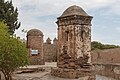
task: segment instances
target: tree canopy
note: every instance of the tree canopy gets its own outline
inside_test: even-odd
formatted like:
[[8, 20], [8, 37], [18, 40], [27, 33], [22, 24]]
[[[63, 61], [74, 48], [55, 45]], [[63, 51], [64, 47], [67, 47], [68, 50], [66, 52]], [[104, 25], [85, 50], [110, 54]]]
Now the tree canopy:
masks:
[[20, 41], [17, 39], [13, 37], [10, 37], [9, 33], [8, 35], [8, 29], [6, 25], [2, 22], [0, 22], [0, 69], [3, 73], [5, 76], [6, 80], [12, 80], [11, 75], [12, 73], [15, 69], [21, 67], [19, 66], [24, 66], [28, 64], [28, 59], [27, 50], [25, 44]]
[[107, 44], [103, 44], [99, 42], [95, 41], [94, 41], [92, 42], [91, 43], [91, 48], [92, 50], [101, 49], [101, 50], [106, 49], [119, 48], [120, 46]]
[[12, 0], [10, 1], [0, 0], [0, 21], [4, 21], [3, 20], [6, 22], [9, 29], [9, 33], [12, 34], [16, 31], [15, 30], [19, 28], [20, 26], [20, 22], [18, 22], [18, 10], [16, 7], [15, 9], [12, 3]]

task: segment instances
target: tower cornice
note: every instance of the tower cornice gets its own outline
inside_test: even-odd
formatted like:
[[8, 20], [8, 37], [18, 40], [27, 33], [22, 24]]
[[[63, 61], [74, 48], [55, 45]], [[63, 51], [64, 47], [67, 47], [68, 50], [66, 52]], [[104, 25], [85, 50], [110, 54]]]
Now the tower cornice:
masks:
[[84, 16], [74, 15], [70, 15], [72, 16], [62, 17], [57, 18], [58, 21], [56, 22], [59, 26], [72, 25], [76, 25], [74, 24], [79, 25], [91, 25], [91, 21], [93, 17], [91, 16]]

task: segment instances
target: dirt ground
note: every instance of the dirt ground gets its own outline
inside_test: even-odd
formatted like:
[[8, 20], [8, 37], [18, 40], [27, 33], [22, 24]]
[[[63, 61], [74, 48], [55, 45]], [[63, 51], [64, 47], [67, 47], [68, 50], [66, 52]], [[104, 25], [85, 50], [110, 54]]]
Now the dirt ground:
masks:
[[86, 80], [89, 78], [87, 77], [86, 77], [78, 79], [67, 79], [55, 77], [50, 75], [51, 67], [56, 67], [57, 65], [57, 63], [56, 62], [52, 62], [48, 63], [46, 61], [45, 65], [31, 65], [23, 68], [29, 68], [27, 69], [34, 68], [44, 68], [45, 70], [46, 71], [41, 71], [32, 73], [28, 73], [14, 74], [13, 77], [14, 79], [19, 80]]
[[[51, 67], [56, 67], [57, 65], [57, 63], [55, 62], [48, 62], [50, 63], [46, 62], [45, 65], [32, 65], [25, 67], [21, 68], [25, 70], [26, 69], [35, 69], [42, 68], [46, 70], [42, 71], [29, 73], [18, 73], [20, 74], [16, 73], [11, 76], [15, 79], [13, 80], [88, 80], [88, 79], [87, 75], [86, 77], [84, 77], [77, 79], [67, 79], [56, 77], [50, 75]], [[96, 78], [96, 80], [114, 80], [116, 79], [109, 78], [102, 76], [97, 75]], [[0, 80], [5, 80], [3, 78], [3, 74], [2, 76], [2, 79]], [[21, 72], [19, 71], [21, 70], [17, 71], [17, 72]], [[0, 73], [1, 75], [1, 71]]]

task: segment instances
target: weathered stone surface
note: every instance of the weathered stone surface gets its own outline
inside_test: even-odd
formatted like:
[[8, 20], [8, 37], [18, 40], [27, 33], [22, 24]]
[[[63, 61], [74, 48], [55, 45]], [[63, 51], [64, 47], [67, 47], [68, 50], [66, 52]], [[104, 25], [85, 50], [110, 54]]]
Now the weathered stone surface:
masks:
[[[71, 15], [71, 17], [61, 18], [59, 19], [58, 17], [58, 27], [59, 25], [58, 29], [59, 27], [58, 32], [58, 43], [59, 47], [58, 45], [59, 50], [58, 57], [59, 55], [58, 59], [60, 62], [61, 58], [65, 58], [64, 59], [64, 61], [66, 60], [68, 61], [69, 59], [73, 59], [74, 62], [81, 57], [85, 57], [82, 55], [86, 55], [85, 56], [87, 55], [90, 56], [90, 50], [91, 36], [90, 31], [91, 33], [91, 29], [90, 27], [91, 23], [89, 21], [89, 24], [86, 24], [86, 22], [82, 22], [83, 21], [87, 19], [86, 18], [88, 18], [90, 21], [91, 19], [91, 17], [89, 17], [89, 18], [84, 16], [85, 17], [78, 15], [77, 16]], [[78, 23], [75, 22], [79, 21], [81, 22], [83, 23], [82, 25]], [[82, 18], [78, 18], [78, 16], [81, 17]], [[63, 55], [67, 55], [65, 56], [63, 57]], [[67, 22], [70, 21], [69, 23]], [[62, 24], [64, 25], [61, 25]]]
[[40, 30], [36, 29], [32, 29], [27, 32], [27, 36], [43, 36], [43, 34]]
[[[27, 44], [28, 52], [31, 64], [36, 65], [44, 64], [45, 61], [48, 62], [56, 61], [57, 59], [58, 45], [58, 40], [55, 38], [54, 37], [53, 44], [51, 43], [51, 39], [48, 37], [45, 43], [42, 42], [44, 42], [43, 39], [43, 34], [40, 30], [34, 29], [30, 29], [32, 30], [28, 31], [27, 36]], [[32, 50], [38, 50], [38, 54], [32, 54]]]
[[115, 63], [113, 64], [118, 63], [120, 63], [120, 48], [115, 48], [117, 49], [113, 49], [101, 50], [96, 50], [91, 52], [92, 62], [95, 63], [100, 63], [104, 64], [105, 63], [109, 64], [110, 63]]
[[[58, 28], [58, 49], [57, 60], [57, 64], [58, 68], [56, 69], [53, 68], [51, 73], [55, 76], [69, 78], [77, 78], [81, 76], [85, 76], [82, 74], [86, 73], [86, 68], [87, 69], [90, 70], [91, 66], [90, 64], [91, 62], [90, 49], [91, 51], [91, 23], [92, 17], [87, 15], [87, 13], [81, 8], [77, 6], [72, 6], [67, 9], [66, 9], [62, 15], [62, 16], [59, 17], [57, 22]], [[77, 69], [80, 69], [80, 71], [77, 71]], [[81, 69], [85, 69], [85, 70], [81, 71]], [[84, 75], [88, 76], [86, 74]]]
[[97, 74], [105, 76], [109, 76], [118, 80], [120, 79], [120, 63], [119, 65], [120, 61], [120, 57], [119, 59], [120, 55], [120, 48], [115, 48], [117, 49], [113, 49], [101, 50], [96, 50], [91, 52], [93, 67], [93, 68]]
[[95, 72], [97, 74], [105, 76], [108, 76], [117, 80], [120, 80], [120, 64], [112, 64], [98, 63], [94, 63], [93, 65], [93, 69]]
[[65, 10], [61, 16], [59, 17], [64, 17], [74, 15], [78, 15], [85, 16], [89, 16], [81, 7], [74, 5], [72, 6], [71, 6]]
[[48, 37], [46, 41], [47, 44], [51, 44], [51, 39]]
[[58, 41], [57, 38], [54, 38], [53, 43], [53, 45], [58, 45]]
[[[70, 61], [68, 60], [73, 59], [74, 63], [77, 59], [82, 58], [83, 58], [84, 61], [83, 62], [85, 61], [90, 63], [91, 62], [90, 59], [91, 41], [91, 21], [92, 17], [90, 15], [89, 17], [77, 15], [78, 16], [71, 15], [71, 17], [58, 18], [57, 25], [58, 23], [58, 50], [59, 48], [58, 55], [58, 65], [62, 60], [65, 61]], [[90, 57], [86, 59], [83, 57], [88, 56]], [[84, 21], [87, 19], [90, 21], [88, 22]], [[79, 22], [77, 24], [77, 21], [81, 21]], [[82, 22], [82, 24], [78, 24], [81, 22]], [[63, 64], [65, 64], [64, 61]]]
[[93, 70], [87, 69], [74, 69], [60, 68], [52, 68], [51, 71], [51, 75], [59, 77], [72, 79], [76, 79], [80, 77], [83, 77], [88, 76], [92, 78], [93, 76], [94, 78], [90, 80], [94, 80], [95, 77], [92, 71]]
[[43, 48], [44, 60], [47, 62], [53, 62], [57, 60], [57, 59], [58, 45], [57, 44], [53, 45], [55, 44], [49, 44], [45, 43], [43, 44]]
[[[31, 29], [31, 30], [27, 32], [27, 46], [30, 60], [31, 64], [36, 65], [45, 64], [43, 56], [43, 33], [39, 30], [35, 29]], [[33, 54], [35, 53], [32, 53], [33, 50], [37, 50], [37, 53]]]

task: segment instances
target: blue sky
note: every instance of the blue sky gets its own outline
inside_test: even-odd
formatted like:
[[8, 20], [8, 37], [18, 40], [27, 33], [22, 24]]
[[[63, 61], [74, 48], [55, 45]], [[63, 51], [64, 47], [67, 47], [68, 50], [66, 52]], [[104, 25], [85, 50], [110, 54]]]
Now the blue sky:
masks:
[[89, 15], [93, 16], [92, 25], [92, 40], [97, 41], [99, 41], [106, 44], [113, 44], [120, 45], [120, 0], [13, 0], [13, 2], [14, 6], [18, 7], [19, 13], [19, 20], [22, 24], [20, 28], [16, 31], [16, 34], [22, 38], [23, 38], [27, 35], [26, 34], [21, 32], [22, 29], [29, 30], [33, 28], [35, 28], [41, 30], [44, 34], [44, 39], [45, 41], [47, 37], [50, 37], [52, 39], [54, 39], [54, 37], [57, 37], [57, 26], [55, 22], [57, 21], [57, 17], [58, 17], [62, 14], [64, 10], [70, 6], [75, 5], [82, 7]]

